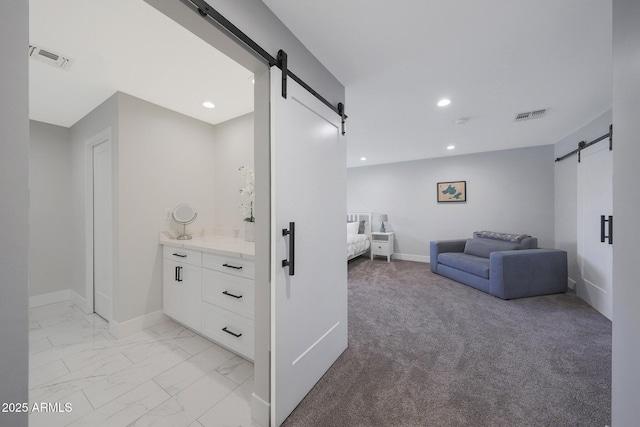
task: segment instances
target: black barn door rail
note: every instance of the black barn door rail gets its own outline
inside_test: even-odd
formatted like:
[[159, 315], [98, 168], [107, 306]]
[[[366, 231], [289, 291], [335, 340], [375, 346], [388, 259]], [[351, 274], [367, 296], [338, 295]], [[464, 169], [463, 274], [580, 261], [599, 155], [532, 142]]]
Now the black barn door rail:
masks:
[[282, 97], [287, 98], [286, 85], [287, 76], [291, 78], [324, 104], [341, 117], [342, 129], [342, 134], [345, 135], [345, 122], [348, 116], [345, 113], [344, 103], [338, 103], [336, 107], [287, 68], [287, 54], [282, 50], [278, 51], [277, 58], [274, 57], [207, 3], [203, 0], [180, 0], [185, 4], [196, 8], [198, 13], [205, 18], [209, 17], [213, 20], [212, 24], [218, 28], [222, 27], [227, 32], [238, 40], [247, 48], [258, 56], [262, 58], [271, 66], [276, 66], [282, 70]]
[[601, 141], [607, 138], [609, 139], [609, 151], [612, 151], [613, 147], [613, 143], [612, 139], [613, 133], [613, 125], [610, 125], [608, 133], [588, 143], [585, 141], [580, 141], [578, 144], [578, 148], [562, 156], [555, 159], [555, 163], [556, 162], [563, 160], [577, 153], [578, 155], [578, 162], [580, 162], [580, 152], [584, 149]]

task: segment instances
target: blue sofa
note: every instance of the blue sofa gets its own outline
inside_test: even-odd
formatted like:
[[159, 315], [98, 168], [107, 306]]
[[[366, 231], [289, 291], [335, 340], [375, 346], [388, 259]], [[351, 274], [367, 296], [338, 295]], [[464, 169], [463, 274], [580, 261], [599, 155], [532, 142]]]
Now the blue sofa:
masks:
[[430, 246], [430, 267], [432, 272], [444, 276], [503, 299], [509, 299], [566, 292], [568, 275], [567, 268], [567, 253], [561, 250], [537, 248], [537, 239], [530, 236], [481, 231], [474, 233], [472, 239], [431, 241]]

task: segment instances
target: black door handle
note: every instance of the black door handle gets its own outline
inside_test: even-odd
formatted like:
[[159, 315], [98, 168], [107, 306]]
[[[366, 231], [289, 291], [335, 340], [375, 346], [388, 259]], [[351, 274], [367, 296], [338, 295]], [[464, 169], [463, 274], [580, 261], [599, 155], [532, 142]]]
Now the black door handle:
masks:
[[285, 229], [282, 230], [283, 237], [289, 235], [289, 259], [282, 260], [282, 267], [289, 267], [289, 275], [292, 276], [295, 274], [295, 222], [289, 222], [289, 230]]
[[[613, 216], [609, 215], [607, 220], [605, 216], [606, 215], [601, 215], [601, 242], [605, 242], [605, 239], [608, 239], [608, 244], [612, 244], [613, 243], [612, 238], [613, 240]], [[605, 224], [608, 223], [609, 225], [608, 235], [606, 234], [605, 229]]]

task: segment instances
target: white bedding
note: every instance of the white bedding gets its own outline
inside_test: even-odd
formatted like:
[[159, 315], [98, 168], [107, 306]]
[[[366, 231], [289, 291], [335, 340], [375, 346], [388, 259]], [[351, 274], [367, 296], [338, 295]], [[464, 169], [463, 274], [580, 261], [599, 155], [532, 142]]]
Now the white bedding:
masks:
[[370, 241], [368, 235], [364, 234], [347, 234], [347, 258], [349, 259], [353, 257], [354, 255], [364, 253], [370, 246]]

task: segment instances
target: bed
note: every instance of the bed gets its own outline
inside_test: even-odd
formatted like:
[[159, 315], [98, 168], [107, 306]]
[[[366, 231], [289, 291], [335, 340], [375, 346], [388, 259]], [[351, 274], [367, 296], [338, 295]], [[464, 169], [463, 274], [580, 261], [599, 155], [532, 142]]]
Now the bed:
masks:
[[372, 212], [353, 212], [347, 214], [347, 260], [353, 259], [368, 252], [370, 247]]

